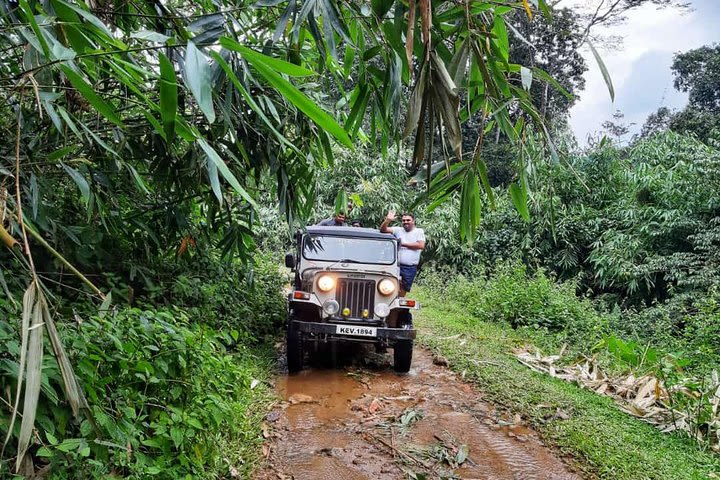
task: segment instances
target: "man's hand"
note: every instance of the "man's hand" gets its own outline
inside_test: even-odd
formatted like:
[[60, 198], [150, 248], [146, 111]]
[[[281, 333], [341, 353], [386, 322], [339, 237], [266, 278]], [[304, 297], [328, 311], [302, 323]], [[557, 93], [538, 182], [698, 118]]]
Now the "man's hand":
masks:
[[390, 209], [388, 213], [380, 226], [380, 232], [385, 233], [392, 233], [392, 230], [388, 227], [390, 223], [396, 219], [396, 217], [395, 210]]

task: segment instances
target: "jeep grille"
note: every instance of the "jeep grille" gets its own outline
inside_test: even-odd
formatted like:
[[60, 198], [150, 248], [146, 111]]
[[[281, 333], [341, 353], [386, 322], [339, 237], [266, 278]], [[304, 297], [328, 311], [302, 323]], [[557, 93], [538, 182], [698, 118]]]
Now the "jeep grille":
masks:
[[350, 317], [358, 318], [362, 318], [362, 310], [367, 309], [369, 313], [368, 319], [372, 319], [374, 314], [375, 281], [371, 280], [360, 280], [344, 278], [339, 278], [336, 289], [336, 299], [340, 306], [341, 312], [345, 307], [350, 309]]

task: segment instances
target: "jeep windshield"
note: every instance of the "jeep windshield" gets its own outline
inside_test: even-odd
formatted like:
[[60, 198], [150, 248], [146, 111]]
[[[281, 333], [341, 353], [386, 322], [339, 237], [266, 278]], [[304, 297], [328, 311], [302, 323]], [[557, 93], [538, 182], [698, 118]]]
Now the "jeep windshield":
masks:
[[390, 265], [395, 264], [397, 243], [390, 239], [357, 238], [341, 236], [306, 235], [303, 246], [303, 255], [305, 259], [312, 260], [341, 262]]

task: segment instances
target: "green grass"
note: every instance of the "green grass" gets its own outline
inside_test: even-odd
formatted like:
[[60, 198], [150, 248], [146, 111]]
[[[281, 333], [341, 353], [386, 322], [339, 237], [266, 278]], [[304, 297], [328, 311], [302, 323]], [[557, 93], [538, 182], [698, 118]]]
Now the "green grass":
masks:
[[[519, 413], [538, 432], [579, 470], [588, 475], [606, 479], [695, 479], [720, 478], [720, 457], [702, 450], [699, 446], [680, 434], [664, 434], [655, 428], [620, 411], [612, 400], [571, 384], [533, 371], [521, 365], [512, 354], [512, 348], [528, 343], [528, 338], [506, 325], [481, 321], [471, 315], [460, 305], [440, 296], [421, 286], [414, 293], [424, 307], [416, 316], [416, 325], [420, 331], [419, 342], [438, 351], [450, 361], [451, 368], [459, 372], [465, 371], [466, 378], [476, 384], [486, 400], [505, 410]], [[557, 418], [558, 409], [567, 415], [567, 419]]]
[[258, 381], [257, 386], [253, 389], [244, 390], [242, 398], [237, 398], [238, 404], [236, 414], [232, 420], [234, 427], [233, 432], [220, 432], [219, 450], [225, 452], [216, 472], [212, 472], [209, 478], [227, 478], [228, 464], [236, 468], [241, 478], [251, 478], [253, 472], [261, 466], [263, 460], [262, 455], [262, 445], [265, 440], [262, 433], [262, 424], [268, 412], [268, 406], [272, 404], [276, 398], [276, 394], [270, 385], [270, 380], [275, 373], [277, 354], [271, 345], [265, 344], [244, 349], [233, 355], [237, 365], [250, 376]]

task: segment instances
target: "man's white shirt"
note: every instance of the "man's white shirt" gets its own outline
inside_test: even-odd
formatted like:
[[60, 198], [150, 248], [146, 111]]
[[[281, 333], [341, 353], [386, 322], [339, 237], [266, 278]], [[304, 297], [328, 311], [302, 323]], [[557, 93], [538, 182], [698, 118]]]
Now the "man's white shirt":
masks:
[[[414, 243], [418, 241], [426, 241], [425, 235], [423, 229], [415, 227], [408, 232], [402, 227], [391, 227], [392, 234], [402, 242], [400, 243]], [[401, 265], [417, 265], [419, 262], [421, 250], [417, 249], [417, 250], [410, 249], [401, 245], [399, 251], [398, 263]]]

